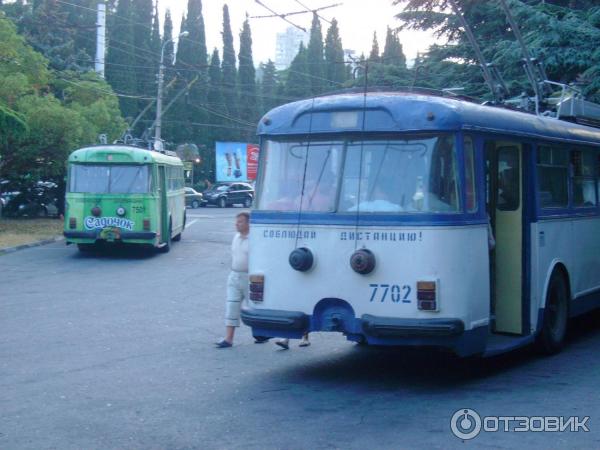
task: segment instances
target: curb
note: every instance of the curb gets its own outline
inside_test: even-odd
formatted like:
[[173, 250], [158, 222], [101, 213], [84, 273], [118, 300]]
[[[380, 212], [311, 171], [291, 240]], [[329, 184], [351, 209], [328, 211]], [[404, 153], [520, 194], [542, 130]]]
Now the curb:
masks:
[[46, 239], [35, 241], [33, 242], [12, 247], [0, 248], [0, 256], [11, 253], [21, 250], [34, 247], [41, 246], [57, 242], [63, 241], [65, 238], [62, 236], [57, 236], [57, 237]]

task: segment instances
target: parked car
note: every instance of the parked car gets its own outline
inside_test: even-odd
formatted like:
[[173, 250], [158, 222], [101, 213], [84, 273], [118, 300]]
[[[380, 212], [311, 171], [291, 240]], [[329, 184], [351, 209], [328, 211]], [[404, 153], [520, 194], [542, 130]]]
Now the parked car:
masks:
[[203, 194], [198, 192], [194, 189], [190, 187], [185, 187], [185, 200], [186, 206], [191, 206], [192, 208], [196, 208], [200, 207], [203, 199]]
[[255, 193], [253, 188], [249, 183], [233, 182], [221, 183], [216, 184], [203, 193], [203, 197], [202, 206], [211, 205], [216, 205], [222, 208], [236, 204], [241, 204], [245, 207], [249, 208], [253, 202]]
[[18, 191], [6, 192], [2, 194], [3, 208], [3, 215], [7, 217], [41, 217], [58, 216], [58, 211], [56, 193], [56, 184], [49, 182], [38, 182], [37, 184], [23, 191]]

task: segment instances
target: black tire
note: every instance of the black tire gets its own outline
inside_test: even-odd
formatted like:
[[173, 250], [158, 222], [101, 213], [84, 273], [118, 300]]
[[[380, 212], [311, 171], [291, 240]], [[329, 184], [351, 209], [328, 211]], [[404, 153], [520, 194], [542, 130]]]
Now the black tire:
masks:
[[252, 205], [252, 198], [250, 197], [246, 197], [243, 204], [245, 208], [250, 208]]
[[554, 354], [559, 352], [563, 347], [567, 329], [569, 310], [569, 301], [570, 297], [566, 280], [563, 274], [557, 271], [551, 277], [546, 298], [546, 305], [544, 311], [542, 328], [537, 340], [538, 349], [545, 354]]
[[220, 197], [222, 198], [219, 198], [217, 203], [220, 208], [224, 208], [227, 206], [226, 199], [224, 197]]
[[193, 209], [197, 209], [200, 205], [199, 201], [195, 200], [193, 200], [191, 204], [191, 205]]
[[83, 253], [88, 253], [94, 250], [95, 248], [95, 244], [88, 244], [78, 243], [77, 246], [78, 250]]

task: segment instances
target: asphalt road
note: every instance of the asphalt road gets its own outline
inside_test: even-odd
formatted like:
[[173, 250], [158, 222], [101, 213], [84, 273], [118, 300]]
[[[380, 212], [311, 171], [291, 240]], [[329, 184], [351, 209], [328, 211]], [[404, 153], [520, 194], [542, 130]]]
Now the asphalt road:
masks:
[[[289, 351], [279, 350], [271, 343], [255, 345], [247, 327], [240, 328], [234, 348], [219, 350], [212, 345], [223, 333], [224, 296], [234, 215], [242, 209], [188, 209], [188, 229], [167, 255], [125, 251], [87, 255], [58, 243], [0, 256], [0, 449], [189, 449], [272, 449], [370, 448], [377, 449], [422, 448], [578, 448], [600, 449], [600, 313], [575, 322], [566, 351], [554, 357], [539, 357], [531, 349], [488, 360], [462, 360], [436, 352], [365, 348], [354, 345], [335, 333], [314, 333], [310, 348], [298, 348], [295, 341]], [[589, 416], [587, 432], [483, 432], [471, 441], [462, 441], [451, 434], [450, 417], [460, 408], [471, 408], [482, 416]]]

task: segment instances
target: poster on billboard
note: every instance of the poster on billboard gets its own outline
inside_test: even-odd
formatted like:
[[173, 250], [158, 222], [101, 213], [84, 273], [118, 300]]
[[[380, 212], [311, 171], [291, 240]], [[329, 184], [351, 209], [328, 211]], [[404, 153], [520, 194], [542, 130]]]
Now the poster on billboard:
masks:
[[215, 157], [216, 163], [216, 182], [233, 181], [250, 181], [256, 178], [258, 163], [258, 145], [238, 142], [216, 142], [216, 153]]

